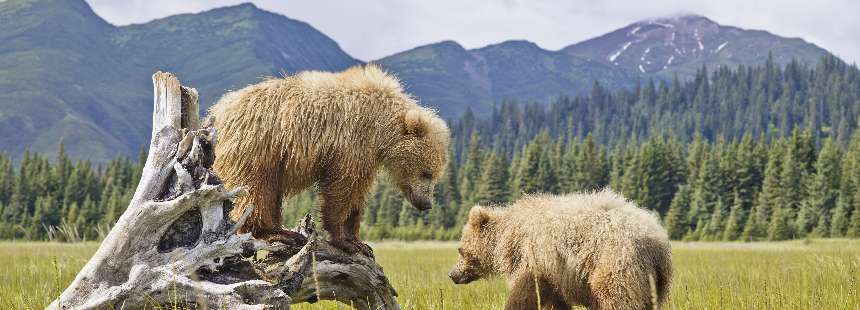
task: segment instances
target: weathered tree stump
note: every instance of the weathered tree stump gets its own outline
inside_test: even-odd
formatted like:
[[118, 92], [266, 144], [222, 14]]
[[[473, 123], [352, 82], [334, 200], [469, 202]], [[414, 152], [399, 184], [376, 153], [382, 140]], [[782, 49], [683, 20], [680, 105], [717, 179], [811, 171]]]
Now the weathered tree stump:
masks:
[[211, 168], [214, 159], [213, 146], [216, 142], [216, 129], [199, 124], [197, 90], [183, 86], [173, 74], [157, 72], [153, 77], [155, 99], [154, 103], [152, 140], [140, 182], [129, 205], [93, 256], [68, 287], [48, 308], [53, 309], [132, 309], [168, 305], [196, 308], [235, 309], [288, 309], [292, 303], [315, 302], [322, 299], [337, 300], [360, 309], [399, 309], [395, 291], [374, 259], [360, 254], [349, 255], [331, 246], [317, 236], [310, 215], [295, 229], [309, 238], [307, 244], [292, 248], [279, 243], [271, 244], [254, 238], [249, 234], [235, 234], [253, 208], [249, 208], [237, 222], [230, 221], [231, 199], [247, 193], [244, 188], [226, 190]]

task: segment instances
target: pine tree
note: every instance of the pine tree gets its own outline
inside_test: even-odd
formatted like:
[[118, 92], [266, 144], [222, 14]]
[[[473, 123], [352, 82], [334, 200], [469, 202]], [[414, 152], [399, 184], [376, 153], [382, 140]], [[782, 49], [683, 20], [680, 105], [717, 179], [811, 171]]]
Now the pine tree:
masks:
[[825, 143], [815, 162], [815, 173], [807, 183], [807, 189], [808, 195], [801, 206], [796, 219], [795, 226], [801, 236], [811, 232], [814, 226], [818, 236], [826, 235], [827, 227], [826, 215], [835, 207], [837, 197], [839, 193], [840, 165], [840, 161], [841, 155], [837, 146], [832, 139], [828, 138]]
[[716, 203], [721, 194], [721, 174], [718, 163], [718, 156], [712, 153], [705, 157], [705, 162], [701, 165], [696, 189], [693, 193], [690, 210], [688, 217], [693, 227], [698, 227], [701, 220], [707, 218], [713, 211]]
[[771, 147], [767, 164], [765, 170], [761, 193], [759, 196], [758, 202], [754, 209], [755, 217], [756, 222], [749, 229], [753, 234], [747, 237], [757, 238], [768, 237], [773, 214], [777, 208], [781, 205], [782, 201], [780, 179], [783, 155], [781, 145], [778, 141]]
[[766, 227], [765, 227], [759, 223], [764, 222], [758, 219], [758, 214], [755, 210], [751, 210], [748, 215], [743, 230], [739, 239], [745, 242], [753, 241], [767, 235]]
[[620, 189], [625, 196], [641, 204], [641, 200], [639, 200], [643, 175], [641, 167], [639, 163], [639, 152], [631, 148], [625, 157], [623, 163], [624, 167], [622, 168], [624, 172], [621, 182], [621, 187]]
[[484, 172], [478, 193], [475, 200], [480, 204], [503, 204], [508, 202], [511, 192], [508, 171], [508, 164], [505, 158], [493, 152], [487, 160], [483, 170]]
[[624, 178], [625, 156], [628, 152], [623, 148], [617, 148], [610, 156], [611, 170], [609, 180], [609, 187], [617, 191], [624, 191], [623, 182]]
[[[454, 160], [449, 160], [446, 166], [446, 169], [444, 173], [444, 178], [440, 185], [438, 185], [439, 191], [437, 198], [437, 202], [449, 204], [457, 202], [458, 204], [462, 199], [458, 179], [456, 163]], [[453, 158], [453, 151], [450, 157]]]
[[11, 223], [21, 223], [29, 214], [28, 210], [30, 205], [29, 200], [30, 200], [31, 192], [29, 188], [29, 180], [27, 170], [29, 159], [29, 155], [26, 153], [20, 164], [20, 168], [15, 179], [15, 183], [9, 203], [4, 210], [3, 219]]
[[718, 199], [715, 205], [710, 217], [707, 222], [707, 225], [700, 239], [705, 240], [719, 240], [722, 238], [725, 227], [725, 220], [726, 214], [725, 205], [722, 200], [723, 199]]
[[572, 184], [568, 190], [595, 190], [607, 186], [609, 182], [609, 178], [610, 168], [606, 158], [605, 151], [601, 148], [597, 146], [592, 134], [589, 134], [582, 143], [580, 147], [572, 149], [571, 153], [575, 152], [575, 156], [572, 156], [574, 161], [573, 169]]
[[811, 234], [815, 237], [824, 238], [829, 237], [830, 230], [828, 213], [827, 211], [823, 211], [818, 215], [818, 219], [816, 225]]
[[392, 186], [383, 186], [378, 210], [376, 213], [376, 220], [379, 225], [387, 227], [396, 227], [399, 222], [399, 217], [404, 200], [402, 196], [398, 193], [396, 188]]
[[687, 184], [695, 184], [699, 179], [699, 174], [701, 170], [701, 166], [705, 159], [705, 155], [709, 152], [708, 145], [704, 142], [703, 138], [699, 132], [696, 132], [691, 143], [688, 146], [689, 153], [687, 157]]
[[417, 211], [407, 203], [401, 203], [400, 210], [398, 218], [398, 222], [397, 227], [407, 227], [415, 225], [418, 221], [420, 216]]
[[452, 228], [455, 224], [455, 220], [459, 207], [460, 197], [456, 165], [456, 161], [454, 160], [453, 151], [448, 157], [453, 159], [447, 163], [443, 179], [434, 189], [434, 198], [435, 202], [434, 206], [431, 210], [434, 226], [436, 228]]
[[[736, 158], [731, 159], [736, 165], [734, 170], [735, 180], [735, 190], [737, 193], [735, 199], [739, 199], [743, 211], [750, 210], [754, 204], [753, 198], [757, 193], [762, 181], [762, 171], [758, 163], [756, 145], [750, 135], [746, 134], [743, 138], [737, 149]], [[738, 204], [736, 201], [732, 204]]]
[[537, 193], [543, 191], [543, 184], [540, 178], [540, 173], [543, 149], [539, 141], [532, 141], [527, 147], [522, 158], [521, 158], [519, 175], [518, 192], [523, 193]]
[[740, 198], [740, 193], [736, 191], [734, 196], [734, 203], [730, 211], [728, 218], [725, 223], [725, 227], [722, 236], [722, 240], [729, 241], [735, 240], [739, 238], [743, 231], [743, 224], [745, 221], [744, 200]]
[[847, 237], [852, 238], [860, 238], [860, 208], [855, 208], [852, 212], [849, 225], [846, 234]]
[[[785, 154], [780, 176], [780, 206], [782, 214], [791, 226], [791, 232], [803, 236], [803, 232], [794, 224], [797, 223], [796, 216], [799, 211], [801, 202], [806, 197], [803, 184], [806, 173], [805, 145], [799, 131], [795, 130]], [[803, 219], [804, 229], [809, 226], [808, 219]]]
[[100, 220], [100, 224], [104, 227], [112, 227], [113, 225], [121, 214], [120, 205], [123, 204], [122, 195], [120, 191], [118, 186], [109, 186], [105, 188], [110, 188], [110, 194], [102, 196], [103, 198], [102, 206], [104, 210], [104, 214]]
[[550, 193], [559, 193], [560, 191], [558, 179], [553, 165], [552, 164], [552, 158], [549, 152], [545, 152], [541, 154], [538, 166], [537, 178], [537, 182], [541, 192]]
[[680, 148], [676, 149], [670, 144], [659, 137], [650, 140], [643, 145], [640, 152], [639, 163], [642, 175], [639, 194], [636, 198], [642, 207], [655, 210], [662, 214], [666, 213], [672, 198], [679, 184], [684, 179], [684, 172], [678, 168], [683, 167], [680, 159], [681, 155], [674, 152], [680, 153]]
[[475, 197], [481, 175], [481, 171], [480, 170], [483, 158], [483, 155], [479, 147], [479, 139], [477, 134], [473, 134], [470, 140], [468, 149], [466, 154], [467, 158], [461, 170], [460, 183], [462, 187], [459, 192], [464, 202], [470, 203], [474, 202], [474, 197]]
[[792, 233], [790, 230], [789, 221], [790, 211], [783, 207], [778, 207], [774, 209], [774, 210], [768, 231], [768, 240], [773, 241], [786, 240], [792, 238]]
[[71, 204], [72, 205], [68, 207], [68, 211], [65, 217], [66, 222], [71, 224], [78, 228], [78, 226], [76, 226], [78, 219], [80, 211], [77, 203], [76, 202]]
[[687, 220], [687, 215], [689, 211], [690, 197], [690, 189], [688, 185], [682, 185], [674, 197], [670, 206], [669, 210], [664, 218], [664, 225], [670, 238], [674, 240], [679, 240], [689, 231], [689, 223]]
[[846, 201], [841, 194], [837, 198], [836, 207], [831, 218], [830, 236], [836, 238], [845, 236], [850, 223], [851, 210], [850, 205]]
[[98, 216], [98, 210], [96, 205], [93, 199], [89, 195], [85, 197], [84, 202], [80, 207], [79, 213], [77, 217], [76, 226], [82, 231], [82, 235], [87, 239], [91, 239], [95, 237], [95, 230], [92, 226], [93, 222]]

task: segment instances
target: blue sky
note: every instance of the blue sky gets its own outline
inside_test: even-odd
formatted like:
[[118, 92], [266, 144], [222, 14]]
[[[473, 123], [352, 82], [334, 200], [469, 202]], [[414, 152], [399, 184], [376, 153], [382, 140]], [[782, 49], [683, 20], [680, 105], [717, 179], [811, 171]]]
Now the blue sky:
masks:
[[[469, 49], [512, 39], [525, 39], [552, 50], [602, 34], [642, 19], [682, 14], [698, 14], [706, 16], [722, 24], [737, 26], [742, 28], [767, 30], [778, 35], [803, 38], [833, 52], [849, 62], [860, 62], [860, 17], [860, 0], [826, 0], [812, 1], [790, 0], [730, 0], [714, 1], [672, 0], [626, 1], [615, 0], [597, 1], [572, 0], [568, 1], [533, 0], [435, 0], [431, 1], [415, 0], [260, 0], [252, 2], [261, 8], [307, 22], [337, 41], [345, 51], [362, 60], [376, 59], [420, 45], [446, 40], [455, 40]], [[181, 13], [199, 12], [213, 8], [247, 2], [239, 0], [125, 0], [87, 0], [96, 12], [111, 23], [119, 25], [145, 22], [153, 19]]]

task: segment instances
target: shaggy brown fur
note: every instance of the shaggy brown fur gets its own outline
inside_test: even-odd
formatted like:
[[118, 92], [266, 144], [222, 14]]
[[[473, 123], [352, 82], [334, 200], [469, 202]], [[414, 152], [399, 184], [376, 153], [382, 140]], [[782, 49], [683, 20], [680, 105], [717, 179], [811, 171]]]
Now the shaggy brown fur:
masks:
[[280, 79], [270, 79], [225, 95], [209, 110], [219, 134], [214, 168], [228, 187], [245, 185], [250, 187], [250, 195], [239, 200], [231, 216], [238, 217], [249, 203], [257, 206], [242, 231], [251, 231], [255, 236], [278, 239], [278, 235], [297, 238], [281, 228], [281, 198], [294, 195], [314, 184], [318, 184], [322, 201], [321, 209], [323, 224], [333, 241], [339, 241], [346, 250], [353, 251], [362, 246], [357, 236], [364, 206], [378, 169], [384, 167], [412, 205], [422, 210], [430, 208], [433, 184], [439, 178], [446, 163], [449, 132], [445, 123], [430, 110], [421, 107], [403, 91], [399, 81], [373, 65], [354, 67], [340, 73], [306, 72]]
[[476, 206], [470, 211], [468, 223], [464, 227], [458, 264], [449, 275], [455, 283], [467, 283], [489, 274], [498, 273], [507, 277], [511, 290], [505, 309], [537, 309], [538, 293], [543, 308], [568, 309], [574, 305], [582, 305], [594, 309], [652, 309], [664, 303], [669, 289], [672, 272], [670, 245], [666, 233], [654, 215], [637, 207], [619, 195], [607, 190], [598, 193], [572, 194], [563, 196], [545, 195], [526, 196], [509, 208], [495, 209]]

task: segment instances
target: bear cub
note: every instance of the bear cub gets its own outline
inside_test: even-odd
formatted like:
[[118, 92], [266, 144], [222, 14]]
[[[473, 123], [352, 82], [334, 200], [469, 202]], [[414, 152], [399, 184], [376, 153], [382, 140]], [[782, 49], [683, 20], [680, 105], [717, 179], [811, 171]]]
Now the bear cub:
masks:
[[652, 213], [638, 207], [618, 194], [608, 190], [592, 193], [557, 195], [529, 195], [505, 208], [472, 207], [462, 233], [458, 262], [449, 275], [456, 284], [464, 284], [492, 274], [501, 274], [507, 279], [511, 290], [504, 309], [537, 309], [539, 300], [542, 308], [569, 309], [576, 304], [594, 309], [658, 309], [666, 300], [672, 276], [670, 244], [666, 232]]

